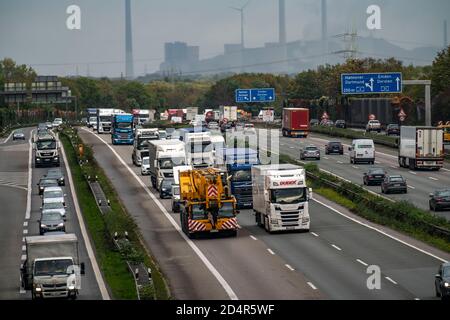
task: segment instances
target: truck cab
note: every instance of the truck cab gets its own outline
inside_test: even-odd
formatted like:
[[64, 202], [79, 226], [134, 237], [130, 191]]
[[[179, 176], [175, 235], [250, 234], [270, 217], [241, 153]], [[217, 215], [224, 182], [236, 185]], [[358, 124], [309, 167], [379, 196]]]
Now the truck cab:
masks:
[[252, 175], [251, 170], [252, 166], [260, 164], [257, 151], [252, 149], [242, 148], [224, 148], [216, 158], [220, 157], [222, 159], [227, 171], [231, 178], [231, 190], [237, 201], [237, 207], [240, 209], [251, 208], [253, 207], [252, 188]]
[[23, 289], [32, 291], [32, 299], [59, 298], [67, 298], [76, 299], [81, 287], [81, 277], [85, 272], [84, 263], [79, 262], [78, 240], [75, 234], [62, 234], [60, 235], [25, 237], [25, 243], [27, 258], [21, 267], [21, 282]]
[[53, 134], [49, 133], [40, 133], [33, 138], [34, 142], [34, 146], [33, 147], [35, 151], [34, 157], [35, 167], [48, 166], [60, 166], [59, 144], [56, 138]]
[[306, 174], [304, 169], [298, 166], [292, 165], [270, 165], [266, 166], [252, 166], [253, 193], [253, 208], [255, 212], [256, 221], [257, 225], [263, 227], [268, 233], [283, 231], [298, 231], [300, 230], [308, 232], [310, 228], [309, 201], [312, 194], [312, 190], [307, 188], [306, 183]]
[[134, 141], [133, 126], [133, 115], [129, 114], [114, 114], [112, 117], [111, 130], [111, 134], [112, 144], [115, 145], [119, 144], [126, 145], [133, 145]]
[[185, 143], [187, 163], [188, 165], [192, 165], [195, 168], [206, 168], [214, 166], [214, 148], [212, 144], [213, 140], [211, 136], [211, 132], [205, 129], [201, 128], [186, 128], [180, 130], [180, 140]]
[[98, 109], [97, 112], [97, 130], [98, 134], [111, 133], [111, 127], [112, 117], [114, 113], [114, 109]]
[[135, 136], [133, 146], [132, 159], [133, 163], [137, 166], [142, 166], [142, 159], [148, 155], [148, 145], [150, 141], [159, 140], [159, 133], [158, 129], [145, 129], [139, 128], [135, 130]]

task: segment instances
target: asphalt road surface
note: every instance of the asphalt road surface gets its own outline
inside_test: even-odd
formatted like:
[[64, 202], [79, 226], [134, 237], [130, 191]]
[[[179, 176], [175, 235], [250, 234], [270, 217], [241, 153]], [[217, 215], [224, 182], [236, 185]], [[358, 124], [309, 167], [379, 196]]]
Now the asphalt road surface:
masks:
[[[448, 255], [389, 230], [389, 236], [366, 225], [364, 220], [357, 222], [348, 211], [315, 195], [315, 200], [311, 202], [311, 233], [287, 233], [270, 235], [256, 226], [252, 210], [241, 211], [239, 222], [242, 228], [237, 238], [198, 240], [193, 242], [200, 251], [222, 277], [239, 299], [411, 299], [434, 299], [434, 276], [441, 261], [450, 260]], [[141, 229], [147, 245], [156, 257], [168, 279], [175, 297], [181, 299], [220, 299], [230, 297], [214, 275], [193, 252], [187, 242], [168, 221], [164, 211], [169, 211], [169, 216], [179, 225], [178, 215], [170, 213], [170, 200], [154, 200], [150, 195], [157, 197], [151, 188], [149, 177], [140, 177], [138, 168], [133, 166], [131, 160], [132, 146], [112, 146], [108, 135], [97, 136], [83, 128], [79, 133], [85, 142], [93, 146], [96, 158], [116, 188], [122, 201]], [[369, 266], [380, 267], [380, 289], [370, 290], [367, 285]]]

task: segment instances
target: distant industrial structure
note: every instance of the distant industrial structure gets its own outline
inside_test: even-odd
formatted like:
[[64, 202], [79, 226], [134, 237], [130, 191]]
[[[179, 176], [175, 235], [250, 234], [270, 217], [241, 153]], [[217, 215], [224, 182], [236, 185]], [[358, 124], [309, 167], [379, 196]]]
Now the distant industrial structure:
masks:
[[125, 40], [126, 46], [125, 50], [126, 58], [126, 66], [125, 75], [126, 79], [134, 79], [133, 51], [132, 30], [131, 4], [131, 0], [125, 0]]
[[[208, 59], [200, 59], [200, 48], [196, 46], [190, 46], [186, 43], [179, 42], [165, 43], [165, 60], [160, 66], [160, 73], [182, 75], [209, 74], [243, 72], [286, 74], [295, 73], [314, 68], [325, 63], [334, 64], [341, 63], [348, 58], [375, 56], [379, 58], [401, 57], [405, 64], [425, 65], [431, 63], [440, 48], [428, 47], [407, 50], [385, 40], [373, 37], [360, 37], [356, 29], [331, 37], [328, 30], [327, 0], [321, 0], [321, 36], [316, 40], [305, 41], [301, 40], [287, 42], [286, 15], [286, 0], [279, 0], [278, 25], [278, 31], [279, 37], [277, 42], [267, 42], [263, 47], [253, 48], [246, 48], [244, 40], [244, 9], [248, 6], [248, 1], [242, 8], [232, 8], [241, 12], [241, 44], [225, 44], [223, 54]], [[444, 42], [447, 43], [447, 25], [444, 21]]]

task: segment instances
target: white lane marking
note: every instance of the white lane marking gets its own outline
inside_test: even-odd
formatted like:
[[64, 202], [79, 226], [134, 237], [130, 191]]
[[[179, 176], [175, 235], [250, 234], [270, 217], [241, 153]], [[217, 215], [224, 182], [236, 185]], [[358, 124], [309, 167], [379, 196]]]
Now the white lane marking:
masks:
[[[21, 287], [20, 286], [19, 294], [26, 294], [26, 291]], [[19, 276], [19, 281], [21, 281], [20, 277]]]
[[295, 147], [290, 147], [290, 149], [295, 149]]
[[28, 234], [28, 230], [26, 229], [24, 229], [23, 232], [23, 234]]
[[218, 281], [225, 291], [231, 300], [238, 300], [237, 296], [234, 292], [231, 287], [223, 277], [207, 258], [194, 242], [187, 237], [180, 227], [158, 199], [156, 197], [148, 188], [130, 167], [126, 163], [120, 156], [105, 140], [91, 132], [83, 128], [83, 130], [93, 135], [108, 147], [116, 157], [121, 163], [129, 172], [136, 180], [159, 208], [175, 229], [188, 244], [193, 250]]
[[285, 264], [286, 267], [291, 271], [295, 271], [295, 269], [291, 266], [289, 264]]
[[417, 175], [417, 173], [412, 171], [409, 171], [410, 174]]
[[352, 166], [353, 167], [351, 168], [358, 169], [360, 168], [356, 166]]
[[27, 259], [27, 255], [21, 255], [21, 261], [25, 261]]
[[9, 141], [12, 136], [14, 131], [12, 131], [8, 137], [2, 142], [0, 144], [5, 144]]
[[23, 237], [22, 240], [23, 244], [25, 241], [25, 237]]
[[399, 169], [395, 166], [390, 166], [390, 168], [397, 169]]
[[13, 188], [25, 191], [28, 191], [28, 188], [20, 186], [19, 186], [12, 184], [0, 184], [0, 186], [5, 187]]
[[341, 161], [337, 161], [338, 164], [343, 164], [343, 162]]
[[397, 285], [397, 282], [396, 282], [389, 277], [385, 277], [385, 279], [389, 281], [395, 285]]
[[356, 259], [357, 262], [367, 267], [369, 265], [363, 261], [359, 259]]
[[259, 240], [257, 238], [252, 235], [250, 235], [250, 238], [256, 241]]
[[450, 172], [450, 170], [445, 168], [442, 168], [443, 171]]
[[329, 160], [329, 158], [328, 157], [324, 157], [325, 160]]
[[22, 247], [22, 251], [26, 251], [26, 246], [24, 244]]
[[269, 249], [266, 250], [272, 255], [275, 255], [275, 252], [273, 250]]
[[375, 164], [382, 164], [380, 162], [376, 161], [375, 160]]
[[73, 182], [72, 175], [70, 167], [63, 145], [61, 143], [61, 153], [63, 157], [64, 162], [66, 165], [67, 175], [71, 193], [73, 198], [75, 209], [76, 214], [79, 222], [81, 233], [85, 243], [88, 255], [92, 265], [96, 280], [103, 300], [111, 300], [99, 267], [88, 234], [85, 224], [83, 215], [82, 215], [78, 199]]
[[435, 181], [439, 181], [439, 179], [433, 177], [429, 177], [429, 179]]
[[312, 235], [316, 237], [320, 237], [319, 236], [317, 233], [313, 232], [311, 232]]
[[313, 283], [309, 282], [306, 283], [314, 290], [317, 290], [317, 286], [316, 288]]
[[337, 246], [333, 244], [332, 243], [332, 247], [339, 251], [342, 251], [342, 249]]
[[400, 243], [411, 248], [436, 259], [444, 263], [447, 263], [448, 261], [433, 254], [417, 247], [393, 236], [389, 234], [386, 232], [362, 222], [354, 218], [347, 215], [332, 207], [316, 199], [311, 199], [315, 202], [320, 204], [325, 207], [342, 216], [350, 220], [379, 233]]
[[31, 215], [31, 202], [32, 182], [32, 154], [33, 150], [32, 145], [32, 139], [34, 130], [30, 131], [29, 148], [28, 169], [28, 185], [27, 202], [26, 209], [25, 220], [29, 220]]
[[413, 190], [417, 188], [416, 187], [409, 185], [408, 184], [408, 188], [413, 189]]
[[25, 221], [23, 224], [24, 227], [27, 227], [28, 225], [28, 221]]

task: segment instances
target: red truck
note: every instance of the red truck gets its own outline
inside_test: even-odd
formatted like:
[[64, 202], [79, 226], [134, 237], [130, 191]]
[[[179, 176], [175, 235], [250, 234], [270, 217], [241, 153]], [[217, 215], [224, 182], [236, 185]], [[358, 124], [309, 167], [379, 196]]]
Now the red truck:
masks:
[[308, 136], [310, 128], [309, 125], [310, 117], [309, 113], [309, 109], [299, 108], [284, 108], [283, 111], [283, 120], [282, 133], [284, 137], [302, 137], [306, 138]]

